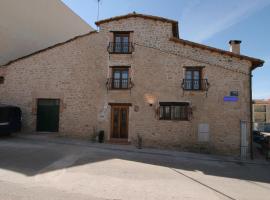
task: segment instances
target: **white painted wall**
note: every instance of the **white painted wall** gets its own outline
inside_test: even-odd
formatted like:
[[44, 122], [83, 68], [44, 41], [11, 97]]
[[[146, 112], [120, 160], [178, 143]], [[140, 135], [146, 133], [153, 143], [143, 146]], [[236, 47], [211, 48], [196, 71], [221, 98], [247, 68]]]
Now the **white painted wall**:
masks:
[[93, 30], [89, 25], [73, 12], [63, 3], [59, 0], [1, 0], [0, 3], [0, 65], [4, 64], [9, 61], [27, 55], [36, 51], [53, 45], [60, 42], [63, 42], [78, 35], [81, 35]]

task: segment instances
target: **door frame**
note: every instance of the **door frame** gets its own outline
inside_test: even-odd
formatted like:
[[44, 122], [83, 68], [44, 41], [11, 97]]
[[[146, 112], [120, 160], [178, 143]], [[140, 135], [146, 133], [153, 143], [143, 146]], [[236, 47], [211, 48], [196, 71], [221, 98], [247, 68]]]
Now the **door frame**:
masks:
[[[129, 138], [129, 107], [133, 104], [127, 103], [109, 103], [109, 104], [111, 107], [111, 111], [110, 128], [110, 138], [108, 139], [113, 140], [128, 140]], [[126, 121], [127, 125], [126, 123], [127, 129], [126, 127], [127, 133], [127, 138], [114, 138], [113, 135], [113, 123], [114, 119], [113, 112], [113, 108], [116, 108], [114, 107], [122, 108], [126, 108], [127, 110], [127, 119]], [[120, 124], [120, 119], [119, 122]]]

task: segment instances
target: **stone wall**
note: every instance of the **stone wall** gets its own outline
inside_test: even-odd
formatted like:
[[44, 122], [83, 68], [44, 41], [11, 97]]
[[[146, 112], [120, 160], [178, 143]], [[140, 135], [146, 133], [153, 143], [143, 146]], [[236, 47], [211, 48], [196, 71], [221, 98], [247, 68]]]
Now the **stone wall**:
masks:
[[[108, 103], [131, 103], [132, 105], [129, 109], [129, 141], [136, 145], [137, 134], [142, 136], [144, 146], [150, 146], [164, 148], [183, 149], [237, 155], [240, 151], [240, 120], [250, 121], [249, 100], [249, 74], [250, 62], [177, 43], [169, 40], [172, 36], [172, 27], [170, 23], [138, 18], [130, 18], [101, 24], [99, 33], [94, 33], [19, 61], [0, 69], [0, 75], [5, 72], [5, 84], [0, 86], [0, 102], [21, 106], [23, 113], [23, 127], [25, 131], [35, 131], [36, 123], [36, 98], [61, 98], [60, 127], [59, 133], [71, 136], [90, 137], [93, 133], [93, 129], [100, 130], [105, 130], [107, 141], [110, 137], [110, 117], [111, 109]], [[163, 121], [158, 119], [156, 111], [161, 101], [189, 101], [193, 110], [192, 121]], [[203, 78], [207, 78], [210, 84], [209, 92], [184, 92], [181, 87], [185, 66], [203, 66]], [[135, 45], [135, 52], [126, 55], [108, 54], [107, 49], [108, 44], [112, 39], [112, 31], [132, 31], [131, 38]], [[130, 66], [130, 73], [134, 86], [131, 90], [107, 90], [106, 81], [111, 75], [111, 66]], [[208, 124], [210, 137], [209, 142], [205, 143], [198, 142], [198, 124]], [[224, 102], [222, 97], [230, 95], [230, 91], [239, 91], [239, 98], [238, 102]], [[154, 106], [149, 106], [149, 98], [154, 99]]]

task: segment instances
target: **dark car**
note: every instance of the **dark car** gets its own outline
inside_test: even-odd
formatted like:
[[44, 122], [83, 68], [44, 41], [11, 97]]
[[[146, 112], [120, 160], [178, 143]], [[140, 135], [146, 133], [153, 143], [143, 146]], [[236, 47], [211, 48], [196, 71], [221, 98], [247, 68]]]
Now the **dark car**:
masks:
[[1, 105], [0, 103], [0, 135], [8, 135], [14, 132], [17, 132], [21, 130], [21, 110], [19, 107], [7, 105]]
[[253, 141], [259, 144], [262, 144], [264, 142], [265, 138], [261, 133], [260, 131], [253, 131]]

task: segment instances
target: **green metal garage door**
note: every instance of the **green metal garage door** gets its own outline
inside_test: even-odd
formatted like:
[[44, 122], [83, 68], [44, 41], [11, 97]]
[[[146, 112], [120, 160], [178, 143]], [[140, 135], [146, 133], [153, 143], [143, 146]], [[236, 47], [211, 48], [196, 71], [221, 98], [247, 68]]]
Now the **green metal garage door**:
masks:
[[44, 132], [58, 132], [59, 126], [59, 110], [60, 100], [58, 99], [38, 99], [37, 104], [37, 131]]

